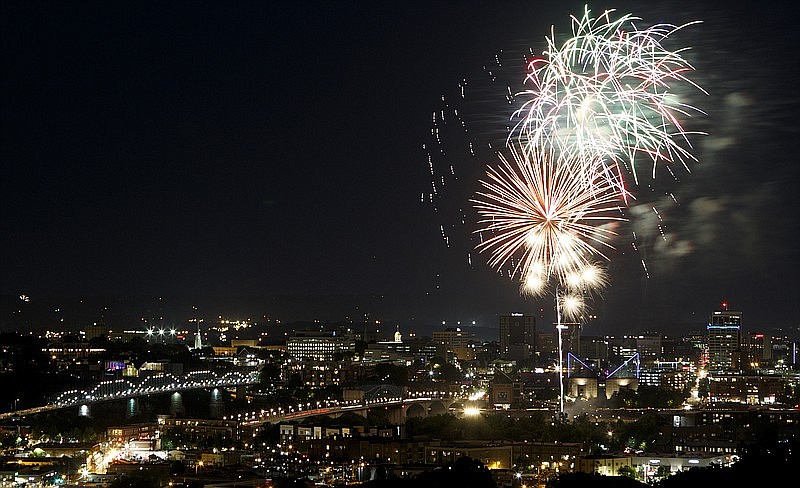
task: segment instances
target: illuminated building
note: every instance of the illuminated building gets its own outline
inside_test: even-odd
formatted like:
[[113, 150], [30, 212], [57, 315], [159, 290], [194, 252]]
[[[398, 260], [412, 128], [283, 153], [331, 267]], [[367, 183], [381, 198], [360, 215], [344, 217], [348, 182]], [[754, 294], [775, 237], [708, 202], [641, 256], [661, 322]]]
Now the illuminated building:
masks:
[[473, 333], [464, 331], [460, 328], [449, 328], [442, 331], [433, 331], [433, 341], [446, 346], [460, 360], [471, 360], [475, 358], [475, 351], [473, 346], [475, 341], [475, 337]]
[[536, 338], [535, 317], [531, 315], [525, 315], [521, 313], [511, 313], [513, 314], [500, 316], [500, 331], [499, 336], [501, 358], [519, 361], [527, 361], [531, 360], [536, 351]]
[[344, 354], [353, 354], [355, 351], [355, 342], [351, 337], [338, 336], [334, 333], [316, 333], [312, 334], [296, 333], [296, 336], [288, 339], [286, 344], [289, 357], [294, 360], [332, 361], [337, 356]]
[[88, 341], [94, 338], [98, 338], [102, 336], [108, 336], [109, 331], [107, 327], [102, 323], [93, 322], [92, 324], [86, 327], [85, 333], [85, 337], [87, 341]]
[[202, 349], [203, 346], [202, 341], [202, 336], [201, 334], [199, 322], [197, 324], [197, 330], [195, 334], [194, 341], [194, 349]]
[[741, 351], [741, 312], [727, 310], [725, 305], [726, 310], [714, 311], [711, 316], [707, 327], [708, 361], [709, 371], [727, 371], [739, 369], [739, 355]]
[[745, 369], [750, 370], [757, 369], [763, 365], [771, 365], [773, 361], [773, 357], [772, 338], [768, 335], [761, 333], [750, 332], [746, 343], [747, 355]]
[[496, 370], [490, 385], [490, 402], [495, 409], [507, 409], [513, 406], [518, 406], [521, 395], [521, 383], [502, 371]]

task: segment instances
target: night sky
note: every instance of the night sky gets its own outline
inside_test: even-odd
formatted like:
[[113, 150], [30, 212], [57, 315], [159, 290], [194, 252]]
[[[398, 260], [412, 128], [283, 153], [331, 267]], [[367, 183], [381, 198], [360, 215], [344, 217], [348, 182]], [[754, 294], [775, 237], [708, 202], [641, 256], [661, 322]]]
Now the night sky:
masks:
[[[474, 216], [468, 201], [488, 163], [496, 162], [486, 141], [498, 141], [512, 112], [504, 93], [522, 88], [522, 52], [540, 51], [552, 24], [559, 33], [569, 28], [569, 15], [582, 13], [583, 2], [52, 2], [4, 1], [1, 24], [0, 294], [56, 304], [77, 297], [147, 296], [230, 316], [268, 315], [288, 320], [375, 319], [405, 328], [457, 323], [496, 327], [498, 314], [526, 311], [550, 320], [553, 299], [521, 299], [516, 283], [488, 268], [484, 256], [474, 252]], [[612, 7], [651, 22], [704, 21], [675, 39], [676, 47], [691, 46], [692, 76], [709, 94], [693, 93], [691, 101], [709, 114], [689, 123], [709, 135], [693, 140], [699, 162], [675, 181], [660, 179], [642, 187], [610, 262], [611, 284], [595, 307], [597, 334], [648, 330], [678, 331], [682, 325], [701, 323], [723, 300], [744, 313], [745, 329], [798, 328], [798, 253], [798, 95], [800, 30], [794, 13], [760, 1], [756, 11], [729, 3], [675, 2], [590, 3], [593, 12]], [[439, 172], [450, 174], [432, 206], [428, 193]], [[657, 205], [668, 240], [661, 237], [652, 207]], [[467, 141], [475, 142], [476, 157], [465, 150]], [[663, 201], [670, 190], [678, 203]]]

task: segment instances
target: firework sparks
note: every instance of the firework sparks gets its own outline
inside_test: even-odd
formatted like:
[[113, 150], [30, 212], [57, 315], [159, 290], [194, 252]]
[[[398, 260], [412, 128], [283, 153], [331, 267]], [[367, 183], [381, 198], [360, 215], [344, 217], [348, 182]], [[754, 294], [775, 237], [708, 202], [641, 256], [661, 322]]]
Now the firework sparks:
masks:
[[[522, 292], [539, 296], [546, 291], [552, 279], [570, 289], [595, 289], [604, 286], [605, 280], [601, 268], [594, 262], [598, 257], [607, 259], [603, 251], [612, 247], [609, 241], [614, 237], [613, 224], [624, 219], [620, 213], [621, 199], [604, 171], [596, 171], [589, 182], [579, 171], [583, 166], [552, 151], [544, 151], [532, 146], [520, 148], [510, 144], [511, 160], [500, 154], [501, 165], [488, 170], [486, 180], [480, 181], [485, 189], [472, 200], [484, 226], [476, 232], [488, 235], [478, 247], [480, 251], [490, 251], [489, 265], [499, 271], [510, 267], [510, 276], [520, 279]], [[605, 171], [615, 171], [614, 166], [610, 166]]]
[[[575, 159], [586, 164], [620, 163], [626, 165], [638, 185], [638, 177], [635, 161], [636, 155], [644, 155], [652, 161], [653, 177], [659, 161], [670, 163], [680, 162], [688, 170], [687, 161], [694, 160], [687, 132], [680, 120], [702, 111], [680, 101], [675, 91], [676, 87], [688, 85], [703, 91], [686, 76], [693, 68], [683, 56], [684, 49], [670, 51], [663, 46], [669, 36], [687, 25], [659, 24], [639, 30], [634, 23], [638, 18], [627, 14], [613, 21], [610, 9], [595, 19], [587, 8], [582, 18], [572, 17], [572, 36], [558, 46], [552, 33], [546, 40], [548, 45], [541, 58], [530, 60], [527, 80], [532, 86], [520, 94], [526, 100], [513, 116], [521, 118], [513, 131], [522, 144], [538, 146], [553, 145], [565, 153], [578, 155]], [[621, 173], [613, 179], [624, 198], [628, 196]], [[589, 167], [585, 172], [592, 173], [596, 169]]]
[[557, 296], [556, 300], [559, 300], [560, 312], [566, 318], [572, 320], [579, 318], [585, 309], [585, 303], [582, 295], [573, 293], [568, 293], [561, 296]]
[[513, 116], [521, 118], [506, 141], [513, 157], [510, 161], [500, 154], [500, 166], [490, 168], [474, 203], [484, 227], [477, 232], [488, 234], [477, 249], [490, 252], [489, 265], [520, 279], [522, 293], [539, 296], [554, 288], [557, 318], [560, 409], [564, 412], [562, 317], [579, 320], [586, 306], [585, 296], [604, 287], [609, 283], [597, 258], [605, 258], [604, 249], [612, 248], [613, 224], [622, 219], [621, 207], [627, 204], [626, 171], [639, 183], [635, 158], [642, 153], [651, 160], [653, 178], [659, 162], [671, 163], [680, 162], [689, 171], [686, 161], [695, 159], [681, 119], [700, 111], [680, 101], [671, 87], [674, 83], [694, 85], [684, 74], [694, 69], [682, 56], [683, 50], [669, 51], [661, 44], [681, 27], [661, 23], [639, 31], [633, 22], [640, 19], [627, 15], [613, 21], [608, 10], [595, 19], [586, 7], [583, 18], [572, 17], [572, 36], [559, 46], [552, 32], [542, 58], [531, 60], [527, 80], [533, 87], [520, 94], [527, 99]]
[[687, 132], [680, 119], [701, 111], [680, 101], [673, 88], [674, 84], [698, 87], [685, 75], [694, 69], [681, 54], [686, 50], [670, 51], [663, 46], [666, 39], [684, 26], [659, 24], [639, 30], [634, 23], [640, 19], [627, 14], [613, 21], [610, 9], [595, 19], [587, 8], [582, 18], [572, 17], [572, 36], [558, 46], [552, 33], [542, 57], [530, 61], [527, 79], [533, 86], [520, 94], [527, 99], [513, 115], [521, 119], [506, 141], [513, 157], [511, 162], [501, 155], [501, 166], [489, 170], [478, 199], [473, 201], [485, 227], [477, 231], [491, 235], [479, 244], [480, 251], [491, 250], [489, 265], [496, 269], [510, 269], [509, 275], [520, 279], [522, 292], [541, 296], [553, 283], [567, 294], [580, 294], [607, 286], [607, 277], [595, 261], [599, 258], [608, 259], [603, 251], [612, 247], [610, 224], [623, 218], [619, 212], [631, 196], [626, 188], [626, 173], [630, 173], [638, 185], [635, 157], [644, 153], [652, 162], [653, 177], [659, 162], [685, 164], [693, 158]]

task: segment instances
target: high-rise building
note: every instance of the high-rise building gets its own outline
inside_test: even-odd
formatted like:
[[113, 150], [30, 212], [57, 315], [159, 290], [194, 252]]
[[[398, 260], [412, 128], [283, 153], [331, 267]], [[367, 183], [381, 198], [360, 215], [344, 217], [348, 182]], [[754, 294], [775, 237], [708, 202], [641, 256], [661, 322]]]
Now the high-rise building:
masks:
[[647, 363], [653, 363], [662, 358], [663, 354], [662, 340], [663, 336], [657, 333], [644, 333], [636, 337], [636, 351], [640, 356], [640, 361]]
[[472, 332], [465, 331], [460, 328], [448, 328], [441, 331], [433, 331], [433, 342], [446, 346], [448, 350], [452, 351], [456, 358], [460, 360], [471, 360], [475, 359], [475, 336]]
[[[564, 354], [570, 351], [573, 355], [580, 352], [583, 333], [583, 324], [576, 322], [569, 322], [561, 321], [563, 348]], [[553, 323], [553, 328], [556, 339], [557, 338], [558, 332], [558, 324]]]
[[747, 336], [746, 344], [742, 346], [746, 346], [747, 358], [747, 369], [756, 369], [765, 364], [768, 365], [772, 364], [773, 358], [772, 340], [769, 334], [765, 334], [761, 332], [751, 332]]
[[741, 325], [742, 313], [738, 311], [730, 311], [726, 309], [712, 312], [707, 326], [708, 366], [710, 371], [728, 371], [738, 369], [741, 351]]
[[507, 359], [521, 361], [532, 360], [536, 350], [536, 338], [535, 317], [532, 315], [525, 315], [521, 313], [511, 313], [513, 314], [500, 316], [500, 351], [502, 359]]
[[603, 364], [607, 363], [608, 357], [608, 342], [604, 337], [588, 336], [582, 336], [579, 343], [579, 347], [574, 354], [585, 361], [590, 361], [599, 364]]

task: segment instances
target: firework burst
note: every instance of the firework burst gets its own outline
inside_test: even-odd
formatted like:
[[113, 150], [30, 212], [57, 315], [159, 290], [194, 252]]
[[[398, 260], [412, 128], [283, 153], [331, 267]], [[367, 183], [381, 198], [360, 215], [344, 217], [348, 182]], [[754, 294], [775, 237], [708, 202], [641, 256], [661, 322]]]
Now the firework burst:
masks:
[[612, 165], [604, 171], [595, 171], [589, 181], [580, 171], [583, 166], [555, 151], [544, 151], [534, 146], [520, 147], [510, 144], [511, 160], [500, 154], [500, 165], [488, 168], [487, 179], [481, 181], [483, 188], [472, 201], [480, 217], [482, 242], [478, 245], [478, 250], [491, 252], [488, 263], [498, 271], [507, 269], [510, 275], [520, 280], [521, 292], [532, 295], [542, 295], [554, 284], [570, 290], [597, 290], [606, 283], [602, 267], [595, 261], [606, 258], [604, 251], [612, 248], [610, 241], [615, 235], [613, 227], [616, 222], [624, 220], [620, 213], [621, 199], [606, 172], [615, 171]]
[[688, 170], [687, 161], [695, 159], [681, 119], [700, 111], [680, 101], [673, 89], [673, 83], [694, 85], [685, 75], [693, 69], [681, 54], [685, 50], [668, 51], [662, 43], [681, 27], [662, 23], [640, 30], [633, 24], [640, 19], [627, 15], [613, 21], [608, 10], [595, 19], [586, 8], [582, 18], [572, 17], [572, 36], [559, 46], [552, 32], [542, 58], [531, 60], [526, 81], [533, 86], [521, 94], [526, 100], [513, 116], [520, 119], [506, 142], [513, 158], [509, 159], [500, 154], [500, 165], [489, 169], [481, 192], [472, 200], [484, 226], [476, 232], [489, 236], [478, 245], [479, 251], [490, 251], [489, 265], [519, 279], [522, 294], [540, 295], [553, 290], [557, 315], [560, 410], [564, 413], [562, 318], [579, 319], [585, 308], [584, 297], [608, 285], [604, 270], [597, 261], [606, 257], [604, 250], [612, 248], [613, 224], [623, 219], [621, 209], [627, 204], [626, 173], [638, 184], [636, 157], [643, 154], [651, 160], [653, 178], [659, 162], [680, 163]]
[[488, 265], [520, 282], [521, 293], [534, 296], [554, 294], [560, 325], [561, 315], [574, 318], [584, 311], [584, 298], [609, 285], [603, 264], [613, 247], [614, 229], [633, 194], [628, 189], [629, 177], [638, 186], [642, 171], [637, 169], [640, 160], [649, 160], [653, 178], [661, 165], [674, 174], [671, 168], [676, 163], [689, 170], [688, 162], [695, 160], [689, 138], [693, 133], [683, 125], [688, 118], [702, 111], [682, 101], [685, 86], [705, 92], [688, 78], [694, 67], [684, 58], [687, 49], [670, 50], [666, 47], [671, 36], [687, 25], [658, 24], [643, 28], [636, 25], [641, 19], [628, 15], [612, 18], [612, 9], [594, 17], [587, 7], [582, 17], [572, 17], [572, 35], [559, 43], [552, 31], [542, 55], [528, 62], [527, 89], [515, 96], [522, 101], [511, 117], [516, 121], [506, 140], [507, 151], [499, 153], [500, 164], [488, 169], [481, 190], [471, 199], [479, 217], [479, 251], [489, 253]]
[[[640, 19], [627, 14], [613, 21], [610, 9], [595, 19], [587, 8], [582, 18], [572, 17], [572, 36], [558, 46], [553, 33], [546, 40], [548, 46], [541, 58], [535, 58], [528, 64], [529, 72], [526, 81], [531, 87], [519, 94], [525, 101], [513, 116], [520, 119], [512, 132], [523, 145], [553, 146], [587, 166], [583, 171], [591, 175], [596, 169], [591, 165], [624, 164], [637, 184], [639, 179], [634, 159], [643, 155], [652, 162], [653, 177], [658, 162], [673, 163], [678, 162], [688, 169], [687, 161], [696, 160], [690, 151], [689, 133], [680, 121], [701, 111], [682, 102], [675, 90], [679, 86], [691, 86], [703, 91], [686, 76], [694, 69], [683, 56], [686, 49], [671, 51], [664, 47], [664, 42], [674, 33], [687, 25], [658, 24], [644, 29], [638, 29], [634, 23]], [[628, 198], [622, 173], [612, 176], [622, 196]]]

